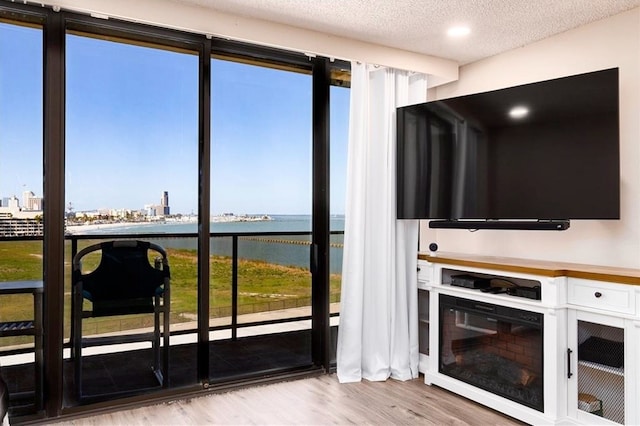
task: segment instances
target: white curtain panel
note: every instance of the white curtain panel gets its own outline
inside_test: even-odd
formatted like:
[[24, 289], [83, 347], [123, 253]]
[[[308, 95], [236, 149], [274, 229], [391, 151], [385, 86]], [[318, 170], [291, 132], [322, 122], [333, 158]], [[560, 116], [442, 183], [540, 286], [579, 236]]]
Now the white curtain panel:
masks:
[[396, 220], [396, 107], [426, 101], [427, 86], [426, 75], [352, 62], [351, 83], [351, 102], [347, 174], [347, 197], [343, 260], [340, 317], [337, 354], [337, 374], [340, 382], [354, 382], [363, 379], [379, 381], [391, 378], [407, 380], [418, 376], [417, 256], [418, 240], [418, 220]]

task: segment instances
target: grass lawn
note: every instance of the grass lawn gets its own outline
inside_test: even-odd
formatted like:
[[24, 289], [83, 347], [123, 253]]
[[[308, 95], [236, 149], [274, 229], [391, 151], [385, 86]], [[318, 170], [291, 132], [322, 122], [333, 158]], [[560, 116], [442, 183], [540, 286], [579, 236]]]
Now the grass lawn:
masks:
[[[308, 269], [270, 264], [262, 261], [240, 260], [238, 267], [238, 308], [240, 313], [263, 311], [285, 307], [309, 305], [311, 293], [311, 275]], [[171, 271], [171, 301], [172, 323], [195, 320], [197, 309], [197, 254], [195, 250], [181, 249], [167, 249]], [[42, 279], [42, 243], [38, 241], [2, 241], [0, 245], [0, 281], [29, 280]], [[210, 260], [210, 309], [211, 317], [229, 316], [231, 310], [231, 258], [211, 255]], [[0, 322], [32, 318], [32, 297], [27, 295], [0, 296]], [[86, 322], [89, 328], [88, 332], [108, 332], [151, 325], [152, 318], [145, 316], [137, 317], [132, 316], [125, 318], [92, 319]], [[67, 242], [65, 252], [65, 335], [68, 336], [70, 312], [71, 274], [71, 256], [70, 243]], [[331, 302], [339, 301], [341, 275], [335, 274], [330, 277]], [[0, 339], [0, 345], [4, 345], [6, 341], [14, 339]], [[84, 246], [94, 242], [84, 242]]]

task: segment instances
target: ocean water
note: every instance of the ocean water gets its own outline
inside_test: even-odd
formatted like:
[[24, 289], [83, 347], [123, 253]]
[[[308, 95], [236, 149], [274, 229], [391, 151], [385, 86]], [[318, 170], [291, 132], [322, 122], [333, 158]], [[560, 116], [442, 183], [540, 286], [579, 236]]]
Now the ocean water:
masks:
[[[252, 236], [240, 237], [238, 244], [238, 255], [240, 259], [258, 260], [281, 265], [309, 268], [310, 256], [310, 246], [305, 243], [311, 240], [311, 235], [293, 236], [280, 235], [266, 237]], [[192, 237], [163, 238], [161, 234], [174, 233], [197, 233], [197, 223], [170, 223], [128, 225], [112, 228], [99, 228], [86, 231], [83, 235], [99, 234], [104, 235], [115, 235], [143, 233], [154, 233], [159, 235], [153, 241], [166, 248], [197, 249], [197, 239]], [[274, 220], [266, 221], [244, 222], [211, 222], [211, 233], [246, 233], [269, 232], [311, 232], [311, 216], [305, 215], [269, 215]], [[330, 273], [340, 273], [342, 266], [342, 252], [343, 234], [330, 235], [330, 241], [333, 245], [330, 250]], [[232, 237], [215, 237], [211, 239], [210, 249], [212, 255], [227, 256], [232, 257]], [[331, 217], [330, 226], [331, 231], [344, 231], [344, 216]]]

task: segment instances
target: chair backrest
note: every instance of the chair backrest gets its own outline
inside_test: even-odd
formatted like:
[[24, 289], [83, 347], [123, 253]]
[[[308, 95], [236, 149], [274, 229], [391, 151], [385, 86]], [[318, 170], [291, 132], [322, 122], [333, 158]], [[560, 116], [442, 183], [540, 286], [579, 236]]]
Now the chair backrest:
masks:
[[[138, 313], [153, 312], [153, 300], [154, 296], [163, 294], [170, 273], [165, 251], [160, 247], [144, 241], [108, 241], [85, 249], [79, 253], [74, 260], [74, 283], [82, 282], [83, 296], [93, 303], [93, 316], [99, 316]], [[86, 274], [82, 274], [81, 267], [82, 258], [88, 254], [101, 249], [101, 258], [98, 267], [94, 270]], [[162, 269], [157, 269], [149, 263], [148, 252], [151, 247], [161, 255], [163, 263]]]

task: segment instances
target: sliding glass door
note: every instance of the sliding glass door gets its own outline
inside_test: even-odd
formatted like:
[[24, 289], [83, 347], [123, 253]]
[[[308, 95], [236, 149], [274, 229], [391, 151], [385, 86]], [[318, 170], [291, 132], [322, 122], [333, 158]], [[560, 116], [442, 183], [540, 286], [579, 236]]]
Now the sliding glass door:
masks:
[[312, 79], [309, 72], [296, 71], [256, 61], [240, 61], [227, 58], [212, 58], [211, 63], [212, 74], [211, 157], [211, 248], [210, 315], [212, 324], [226, 329], [211, 333], [210, 377], [213, 382], [312, 365], [310, 340], [311, 290], [310, 254], [312, 199], [312, 113]]
[[340, 299], [341, 291], [343, 250], [345, 226], [346, 186], [349, 122], [350, 90], [350, 77], [348, 71], [340, 70], [333, 73], [336, 75], [335, 84], [330, 89], [330, 185], [330, 216], [329, 281], [331, 325], [331, 364], [335, 365], [335, 355], [337, 344], [337, 328], [339, 324]]
[[[154, 367], [154, 356], [163, 359], [164, 352], [151, 349], [153, 340], [148, 337], [159, 320], [149, 313], [104, 315], [91, 308], [95, 297], [85, 289], [80, 300], [71, 300], [77, 289], [72, 284], [71, 267], [74, 255], [86, 247], [108, 241], [142, 240], [158, 245], [167, 252], [171, 284], [163, 295], [164, 303], [171, 304], [170, 328], [173, 333], [196, 329], [197, 303], [197, 240], [198, 170], [198, 53], [124, 38], [111, 39], [73, 30], [66, 37], [66, 194], [67, 274], [65, 306], [67, 314], [65, 335], [68, 336], [78, 314], [86, 317], [70, 336], [81, 341], [81, 354], [74, 349], [67, 365], [75, 374], [66, 379], [75, 386], [70, 404], [118, 398], [146, 391], [159, 391], [165, 383], [151, 369], [168, 378], [171, 387], [196, 384], [195, 352], [187, 346], [195, 340], [180, 334], [171, 339], [168, 368]], [[94, 271], [105, 251], [98, 250], [82, 260], [82, 273]], [[122, 295], [114, 294], [120, 283], [105, 283], [105, 300], [116, 300]], [[158, 252], [148, 251], [149, 265], [156, 266]], [[118, 303], [132, 305], [133, 301], [128, 299]]]
[[[103, 19], [37, 6], [2, 2], [0, 9], [0, 62], [12, 64], [0, 70], [0, 111], [4, 122], [0, 136], [0, 248], [0, 282], [35, 282], [42, 293], [43, 332], [38, 346], [32, 337], [0, 336], [0, 366], [12, 392], [12, 420], [26, 422], [104, 406], [105, 401], [127, 404], [223, 386], [329, 370], [336, 342], [330, 338], [335, 327], [339, 293], [343, 226], [344, 172], [348, 110], [348, 70], [335, 73], [337, 61], [113, 19]], [[170, 352], [160, 376], [155, 369], [155, 315], [120, 311], [108, 317], [88, 314], [101, 306], [89, 289], [77, 287], [79, 272], [99, 270], [101, 249], [80, 263], [75, 256], [88, 247], [111, 241], [126, 248], [132, 239], [161, 246], [167, 252], [170, 271], [170, 294], [161, 289], [153, 294], [170, 303], [169, 324], [161, 327], [161, 349]], [[33, 295], [11, 295], [0, 300], [0, 322], [33, 317]], [[146, 259], [152, 268], [165, 266], [152, 255]], [[329, 87], [338, 80], [343, 87]]]
[[43, 227], [43, 98], [42, 94], [43, 68], [43, 32], [41, 26], [8, 21], [0, 22], [0, 150], [0, 364], [3, 376], [13, 397], [13, 413], [22, 414], [42, 408], [42, 341], [41, 324], [37, 324], [38, 336], [34, 336], [37, 314], [41, 313], [41, 303], [34, 305], [34, 295], [30, 289], [38, 288], [38, 297], [42, 296], [43, 264], [43, 247], [42, 243]]

